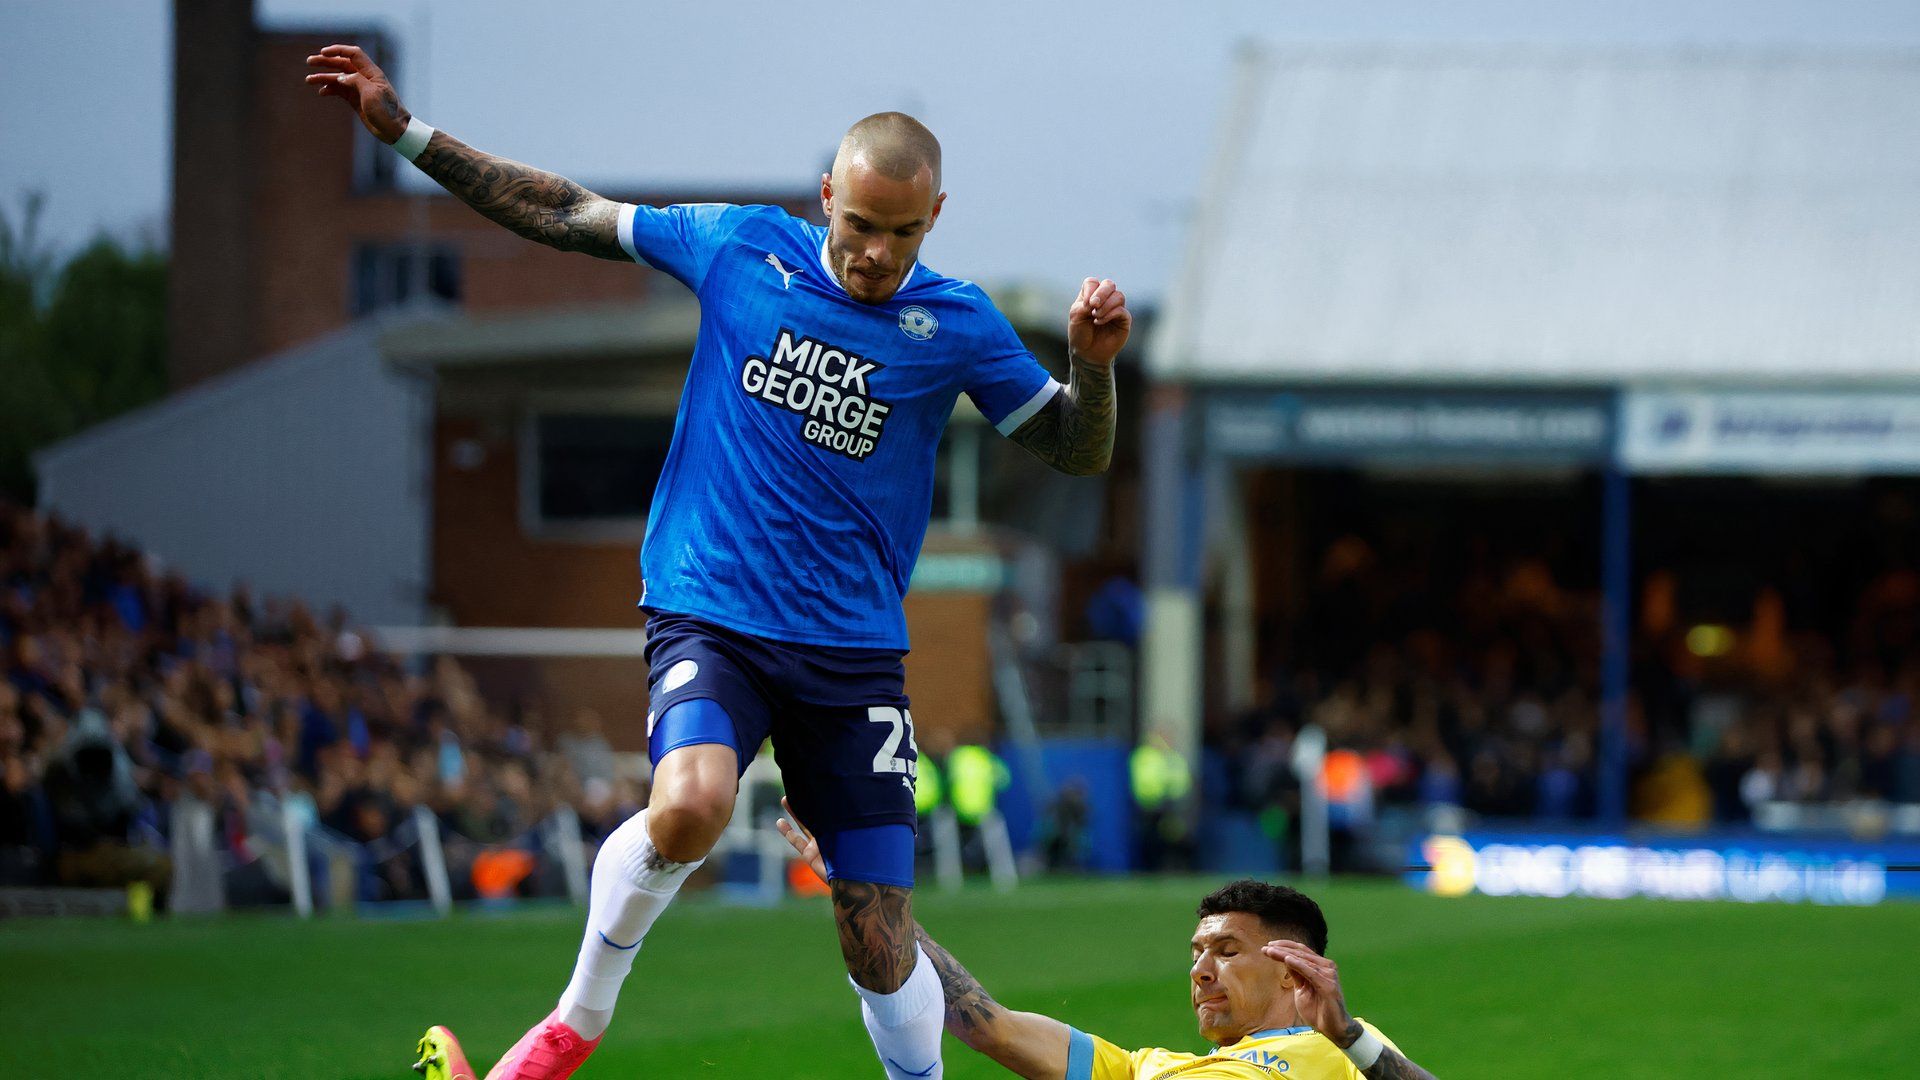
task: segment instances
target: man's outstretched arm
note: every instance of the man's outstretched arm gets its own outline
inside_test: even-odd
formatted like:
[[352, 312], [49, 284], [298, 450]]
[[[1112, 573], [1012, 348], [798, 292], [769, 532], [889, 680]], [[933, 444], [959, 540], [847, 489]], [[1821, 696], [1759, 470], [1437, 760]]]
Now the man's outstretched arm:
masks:
[[563, 177], [507, 159], [483, 153], [438, 130], [414, 164], [479, 213], [526, 238], [565, 251], [576, 251], [607, 259], [628, 260], [617, 238], [618, 204], [596, 194]]
[[1111, 459], [1117, 415], [1112, 365], [1130, 333], [1131, 319], [1123, 294], [1111, 280], [1085, 279], [1069, 314], [1069, 354], [1071, 373], [1068, 385], [1030, 419], [1012, 432], [1010, 438], [1056, 470], [1075, 476], [1093, 475], [1105, 471]]
[[974, 1050], [989, 1057], [1007, 1069], [1029, 1080], [1064, 1080], [1067, 1074], [1072, 1030], [1061, 1021], [1039, 1014], [1011, 1010], [999, 1004], [949, 952], [931, 938], [922, 927], [916, 927], [917, 940], [941, 979], [946, 1006], [945, 1025], [948, 1032]]
[[[435, 131], [413, 163], [454, 195], [486, 217], [524, 237], [564, 251], [576, 251], [608, 259], [627, 260], [617, 236], [618, 204], [555, 174], [476, 150], [444, 132]], [[337, 97], [351, 107], [374, 136], [391, 145], [405, 133], [411, 118], [384, 72], [356, 45], [330, 45], [307, 59], [313, 71], [305, 80], [323, 96]]]

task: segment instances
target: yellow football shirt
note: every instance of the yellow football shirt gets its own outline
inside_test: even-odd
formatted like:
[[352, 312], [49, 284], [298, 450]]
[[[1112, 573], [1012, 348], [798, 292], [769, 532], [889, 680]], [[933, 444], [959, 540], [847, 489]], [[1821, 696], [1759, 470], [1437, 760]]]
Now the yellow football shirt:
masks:
[[[1240, 1041], [1202, 1055], [1152, 1048], [1128, 1052], [1100, 1038], [1074, 1031], [1071, 1037], [1066, 1080], [1272, 1080], [1278, 1076], [1293, 1080], [1352, 1080], [1362, 1075], [1335, 1044], [1308, 1026], [1257, 1032]], [[1361, 1023], [1397, 1051], [1397, 1047], [1364, 1019]]]

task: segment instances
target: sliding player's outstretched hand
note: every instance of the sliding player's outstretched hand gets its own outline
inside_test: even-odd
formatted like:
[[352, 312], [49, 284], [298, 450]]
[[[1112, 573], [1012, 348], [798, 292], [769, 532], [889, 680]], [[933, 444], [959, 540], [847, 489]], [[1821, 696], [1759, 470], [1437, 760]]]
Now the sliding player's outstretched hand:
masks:
[[1354, 1021], [1347, 1009], [1336, 965], [1304, 944], [1288, 940], [1271, 941], [1261, 949], [1265, 955], [1285, 965], [1292, 977], [1294, 1003], [1302, 1019], [1317, 1031], [1343, 1046], [1353, 1041], [1348, 1033]]
[[1130, 333], [1132, 317], [1126, 306], [1124, 295], [1111, 279], [1086, 278], [1069, 312], [1068, 344], [1074, 355], [1096, 364], [1110, 365], [1126, 342]]
[[827, 881], [827, 870], [816, 839], [799, 821], [784, 795], [781, 803], [786, 815], [777, 821], [777, 827], [783, 836], [821, 881]]
[[307, 64], [315, 71], [306, 77], [305, 83], [316, 87], [319, 95], [339, 98], [355, 111], [363, 123], [376, 137], [389, 144], [395, 142], [405, 131], [410, 117], [385, 74], [358, 45], [328, 45], [318, 53], [307, 58]]

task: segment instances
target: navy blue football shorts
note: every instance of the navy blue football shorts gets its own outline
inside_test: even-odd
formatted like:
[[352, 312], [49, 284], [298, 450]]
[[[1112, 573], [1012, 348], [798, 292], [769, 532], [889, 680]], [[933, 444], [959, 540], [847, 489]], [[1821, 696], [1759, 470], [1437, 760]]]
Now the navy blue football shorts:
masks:
[[648, 746], [653, 765], [681, 746], [719, 743], [734, 748], [741, 773], [769, 736], [793, 810], [819, 840], [831, 877], [912, 887], [916, 811], [914, 794], [917, 754], [904, 687], [903, 654], [894, 650], [826, 647], [782, 642], [744, 634], [681, 613], [650, 611], [645, 656], [649, 666]]

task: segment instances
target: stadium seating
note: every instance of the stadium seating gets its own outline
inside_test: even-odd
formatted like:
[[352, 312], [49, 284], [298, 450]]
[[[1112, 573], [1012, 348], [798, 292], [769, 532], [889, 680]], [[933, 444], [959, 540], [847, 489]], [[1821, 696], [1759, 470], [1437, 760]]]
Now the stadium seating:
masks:
[[244, 587], [224, 596], [203, 591], [178, 578], [139, 551], [11, 505], [0, 505], [0, 885], [122, 886], [145, 881], [163, 896], [172, 868], [166, 854], [180, 806], [204, 806], [213, 813], [219, 891], [234, 903], [286, 901], [288, 870], [270, 842], [284, 806], [293, 805], [313, 823], [309, 855], [322, 903], [418, 898], [426, 892], [419, 859], [405, 841], [417, 807], [427, 807], [441, 828], [456, 895], [474, 895], [474, 863], [488, 894], [562, 887], [507, 851], [534, 851], [533, 831], [559, 805], [575, 809], [590, 842], [642, 805], [642, 787], [617, 775], [595, 717], [579, 716], [564, 737], [484, 701], [467, 673], [450, 658], [413, 669], [380, 652], [340, 611], [318, 618], [299, 604], [255, 599]]

